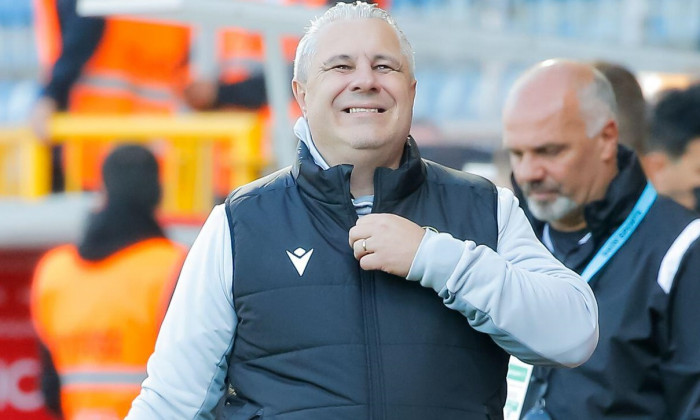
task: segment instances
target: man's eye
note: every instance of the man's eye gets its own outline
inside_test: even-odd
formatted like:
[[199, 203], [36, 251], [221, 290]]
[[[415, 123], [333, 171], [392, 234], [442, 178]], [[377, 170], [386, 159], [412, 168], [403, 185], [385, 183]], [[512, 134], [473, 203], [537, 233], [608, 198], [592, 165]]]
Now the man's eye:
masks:
[[348, 65], [344, 64], [334, 65], [333, 69], [340, 70], [349, 70], [352, 68]]
[[377, 65], [374, 67], [376, 70], [383, 71], [391, 71], [394, 69], [388, 65], [380, 64], [381, 65]]
[[541, 153], [544, 155], [549, 156], [555, 156], [559, 154], [562, 150], [562, 148], [557, 146], [555, 147], [547, 147], [543, 149], [542, 149]]

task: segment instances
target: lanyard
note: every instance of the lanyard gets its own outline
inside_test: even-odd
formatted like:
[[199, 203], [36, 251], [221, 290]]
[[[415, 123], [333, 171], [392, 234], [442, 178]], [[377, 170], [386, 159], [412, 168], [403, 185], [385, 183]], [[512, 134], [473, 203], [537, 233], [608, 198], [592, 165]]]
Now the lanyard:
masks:
[[[586, 267], [580, 276], [589, 282], [623, 245], [629, 238], [649, 211], [657, 196], [656, 192], [649, 181], [634, 207], [625, 220], [598, 251]], [[504, 413], [507, 420], [518, 419], [523, 406], [533, 367], [524, 363], [511, 356], [510, 360], [507, 380], [508, 388], [508, 399]], [[551, 418], [539, 401], [522, 419], [533, 419], [537, 418], [546, 419]], [[538, 399], [542, 400], [546, 391], [544, 387]], [[508, 410], [508, 402], [514, 409]], [[545, 377], [549, 378], [550, 369]], [[549, 380], [545, 379], [545, 388]]]
[[625, 220], [597, 252], [581, 274], [582, 278], [589, 282], [594, 275], [604, 266], [629, 238], [636, 229], [645, 216], [657, 197], [657, 192], [649, 181], [640, 197], [632, 210]]

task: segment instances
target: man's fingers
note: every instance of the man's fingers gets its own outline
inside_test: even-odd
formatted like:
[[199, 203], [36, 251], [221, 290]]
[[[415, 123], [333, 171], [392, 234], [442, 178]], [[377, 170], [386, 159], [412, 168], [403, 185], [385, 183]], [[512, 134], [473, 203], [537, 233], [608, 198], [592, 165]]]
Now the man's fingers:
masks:
[[381, 270], [380, 258], [375, 254], [369, 253], [359, 258], [360, 267], [364, 270]]
[[368, 254], [372, 253], [368, 246], [368, 238], [359, 239], [352, 243], [352, 246], [355, 258], [359, 260], [359, 259]]
[[372, 231], [371, 227], [366, 226], [362, 226], [356, 225], [349, 230], [349, 245], [354, 248], [356, 242], [364, 239], [368, 239], [372, 235]]

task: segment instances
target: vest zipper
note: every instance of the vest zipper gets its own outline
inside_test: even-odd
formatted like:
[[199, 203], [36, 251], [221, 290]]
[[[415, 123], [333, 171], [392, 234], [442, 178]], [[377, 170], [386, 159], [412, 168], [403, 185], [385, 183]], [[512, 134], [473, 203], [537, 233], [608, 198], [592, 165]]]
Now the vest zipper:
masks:
[[[361, 281], [364, 322], [367, 348], [370, 407], [369, 412], [371, 420], [381, 420], [385, 419], [385, 399], [383, 375], [381, 364], [380, 338], [376, 302], [376, 277], [374, 271], [367, 271], [361, 270]], [[375, 174], [374, 200], [371, 212], [376, 213], [380, 211], [380, 178], [379, 174]]]
[[385, 418], [384, 411], [385, 404], [384, 399], [383, 380], [382, 376], [380, 359], [379, 332], [377, 322], [377, 316], [375, 294], [375, 280], [373, 272], [361, 270], [361, 277], [360, 275], [366, 348], [369, 392], [369, 418], [373, 420], [382, 420]]
[[[380, 339], [377, 318], [375, 290], [375, 277], [374, 272], [361, 270], [358, 261], [357, 265], [360, 276], [361, 299], [366, 349], [368, 384], [368, 408], [369, 420], [385, 420], [385, 405], [383, 381], [381, 366]], [[350, 211], [349, 227], [354, 226], [359, 219], [349, 194], [349, 185], [346, 185], [348, 189], [347, 204]], [[376, 212], [377, 206], [377, 184], [375, 180], [375, 193], [372, 213]]]
[[[357, 266], [359, 274], [362, 311], [366, 349], [367, 372], [368, 382], [368, 418], [371, 420], [382, 420], [385, 418], [384, 409], [384, 400], [383, 381], [381, 377], [379, 342], [379, 333], [377, 323], [377, 318], [375, 294], [375, 277], [373, 272], [367, 271], [361, 269], [358, 261]], [[354, 226], [359, 218], [349, 197], [348, 204], [350, 210], [349, 219], [349, 227]]]

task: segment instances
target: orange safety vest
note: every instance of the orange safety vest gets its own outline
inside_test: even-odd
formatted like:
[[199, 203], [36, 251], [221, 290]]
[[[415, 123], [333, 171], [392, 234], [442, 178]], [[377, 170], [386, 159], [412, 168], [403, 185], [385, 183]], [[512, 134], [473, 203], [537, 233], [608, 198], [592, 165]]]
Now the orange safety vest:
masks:
[[167, 307], [185, 252], [183, 248], [164, 238], [155, 238], [138, 242], [100, 261], [92, 262], [81, 259], [74, 245], [65, 245], [49, 251], [40, 261], [35, 272], [31, 295], [32, 320], [39, 336], [50, 352], [61, 381], [61, 401], [65, 419], [123, 419], [128, 412], [132, 401], [140, 391], [140, 385], [146, 376], [146, 363], [154, 348], [161, 321]]
[[[94, 113], [169, 112], [177, 109], [179, 102], [179, 94], [188, 79], [188, 60], [190, 40], [190, 31], [188, 27], [113, 18], [107, 18], [102, 39], [83, 69], [80, 77], [71, 90], [69, 101], [69, 111]], [[61, 52], [61, 34], [55, 0], [35, 0], [37, 38], [38, 42], [40, 62], [47, 69], [53, 65]]]
[[[72, 87], [69, 94], [68, 110], [73, 113], [96, 114], [128, 114], [141, 112], [156, 113], [171, 113], [182, 107], [181, 93], [189, 77], [188, 59], [190, 40], [190, 31], [188, 27], [111, 18], [107, 18], [103, 35], [97, 48], [82, 70], [80, 77]], [[56, 0], [35, 0], [35, 7], [37, 39], [40, 61], [47, 74], [59, 56], [62, 46], [60, 26], [56, 6]], [[109, 150], [102, 145], [68, 143], [65, 148], [66, 162], [78, 161], [83, 175], [83, 188], [96, 189], [100, 183], [100, 165]]]

